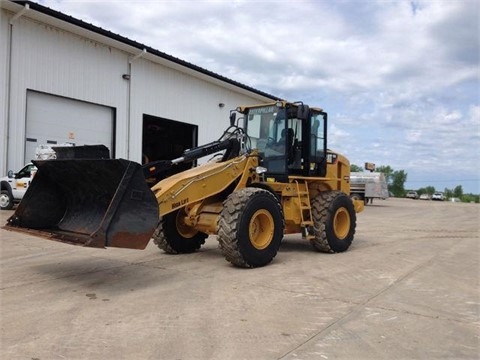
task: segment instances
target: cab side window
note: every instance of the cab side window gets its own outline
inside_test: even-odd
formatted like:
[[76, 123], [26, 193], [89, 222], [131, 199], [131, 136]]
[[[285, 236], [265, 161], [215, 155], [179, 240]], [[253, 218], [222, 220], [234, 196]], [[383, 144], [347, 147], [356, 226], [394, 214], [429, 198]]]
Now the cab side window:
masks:
[[32, 164], [30, 164], [26, 166], [15, 175], [15, 178], [18, 179], [22, 178], [29, 177], [31, 176], [31, 172], [34, 167], [36, 167]]

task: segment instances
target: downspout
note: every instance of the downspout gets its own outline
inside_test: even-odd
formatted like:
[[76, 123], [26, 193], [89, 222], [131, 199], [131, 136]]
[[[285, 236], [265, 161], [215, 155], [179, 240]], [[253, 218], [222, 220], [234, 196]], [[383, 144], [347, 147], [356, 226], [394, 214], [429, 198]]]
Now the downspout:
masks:
[[10, 122], [11, 94], [12, 74], [11, 66], [12, 62], [13, 28], [14, 22], [25, 14], [30, 9], [30, 5], [27, 3], [23, 8], [13, 16], [9, 22], [9, 39], [7, 51], [8, 54], [7, 59], [7, 66], [6, 71], [7, 71], [6, 94], [6, 108], [4, 114], [5, 114], [4, 133], [5, 139], [2, 150], [3, 156], [2, 163], [5, 164], [5, 169], [0, 169], [2, 174], [6, 172], [8, 158], [7, 151], [8, 153], [10, 134], [9, 136]]
[[128, 72], [122, 77], [128, 81], [127, 102], [127, 159], [132, 160], [130, 157], [130, 141], [131, 113], [131, 85], [132, 63], [142, 57], [147, 53], [147, 50], [144, 48], [141, 52], [134, 56], [129, 58], [128, 63]]
[[144, 48], [141, 52], [133, 57], [132, 56], [129, 60], [129, 64], [133, 63], [133, 62], [139, 58], [143, 57], [144, 55], [145, 53], [146, 55], [147, 50]]
[[15, 21], [26, 13], [30, 8], [29, 3], [25, 4], [24, 8], [14, 15], [10, 21], [10, 25], [12, 26]]

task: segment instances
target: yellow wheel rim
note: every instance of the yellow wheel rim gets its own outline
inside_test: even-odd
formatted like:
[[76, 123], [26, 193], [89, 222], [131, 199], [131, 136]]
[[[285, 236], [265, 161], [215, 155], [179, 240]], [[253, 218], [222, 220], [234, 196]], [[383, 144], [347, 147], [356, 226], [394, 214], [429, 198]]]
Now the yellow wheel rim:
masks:
[[185, 225], [185, 220], [184, 220], [186, 215], [184, 211], [180, 210], [177, 214], [176, 220], [176, 224], [177, 230], [180, 235], [185, 238], [191, 238], [195, 236], [198, 232], [196, 229], [191, 227], [186, 224]]
[[256, 211], [252, 217], [250, 221], [249, 228], [249, 236], [251, 244], [257, 249], [260, 250], [265, 249], [271, 242], [273, 238], [274, 230], [274, 223], [272, 215], [267, 210], [262, 209]]
[[343, 240], [347, 237], [350, 230], [350, 223], [351, 225], [350, 215], [346, 208], [341, 207], [337, 210], [334, 217], [333, 222], [333, 230], [335, 234], [335, 235], [338, 239]]

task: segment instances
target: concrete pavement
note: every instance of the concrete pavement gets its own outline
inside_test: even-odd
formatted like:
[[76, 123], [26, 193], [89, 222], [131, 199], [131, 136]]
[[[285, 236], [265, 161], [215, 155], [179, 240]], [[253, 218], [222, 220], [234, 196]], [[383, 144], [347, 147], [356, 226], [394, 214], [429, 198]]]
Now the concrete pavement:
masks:
[[[7, 359], [373, 359], [478, 359], [480, 355], [480, 256], [480, 205], [401, 199], [387, 199], [367, 206], [364, 212], [359, 214], [355, 241], [346, 253], [326, 254], [316, 252], [298, 236], [287, 236], [276, 258], [268, 267], [247, 270], [236, 268], [224, 260], [212, 236], [198, 253], [178, 256], [164, 254], [152, 243], [143, 251], [120, 249], [101, 250], [67, 245], [0, 229], [0, 359]], [[0, 221], [3, 225], [12, 211], [1, 211]]]

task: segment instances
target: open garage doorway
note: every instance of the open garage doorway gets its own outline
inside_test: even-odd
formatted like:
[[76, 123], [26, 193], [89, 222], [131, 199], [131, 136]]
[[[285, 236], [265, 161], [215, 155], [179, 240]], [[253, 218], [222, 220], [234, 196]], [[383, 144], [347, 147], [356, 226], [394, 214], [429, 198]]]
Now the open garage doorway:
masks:
[[[143, 119], [142, 159], [142, 164], [158, 160], [169, 160], [177, 158], [181, 156], [185, 149], [189, 149], [197, 145], [198, 135], [198, 126], [190, 124], [153, 116], [144, 114]], [[192, 167], [192, 163], [181, 163], [174, 167], [172, 173], [176, 173]]]

